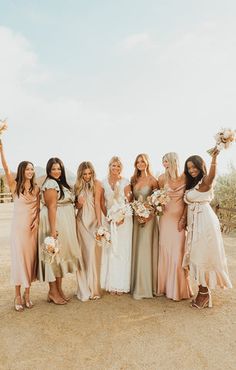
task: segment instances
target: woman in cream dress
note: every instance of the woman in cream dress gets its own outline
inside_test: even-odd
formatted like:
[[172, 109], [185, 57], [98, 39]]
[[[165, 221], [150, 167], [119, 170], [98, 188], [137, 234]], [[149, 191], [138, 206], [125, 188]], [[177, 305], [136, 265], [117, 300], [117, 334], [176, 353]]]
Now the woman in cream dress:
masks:
[[[101, 276], [101, 287], [112, 294], [120, 295], [123, 293], [128, 293], [130, 289], [131, 259], [132, 239], [132, 216], [127, 215], [123, 221], [116, 223], [112, 220], [110, 224], [111, 236], [111, 247], [103, 249]], [[123, 168], [120, 158], [115, 156], [109, 161], [109, 176], [103, 181], [102, 206], [105, 216], [114, 204], [118, 204], [123, 205], [130, 195], [130, 190], [129, 181], [121, 176], [122, 168]]]
[[85, 266], [85, 270], [88, 287], [90, 291], [90, 299], [97, 299], [101, 297], [100, 277], [101, 259], [101, 247], [97, 245], [94, 235], [96, 231], [101, 224], [101, 209], [100, 205], [101, 201], [101, 194], [102, 190], [101, 183], [96, 178], [95, 170], [91, 162], [83, 162], [78, 166], [77, 177], [75, 186], [76, 208], [78, 209], [76, 218], [77, 234], [83, 257]]
[[[57, 158], [51, 158], [48, 162], [46, 167], [47, 177], [41, 188], [42, 194], [42, 206], [40, 214], [39, 237], [39, 277], [41, 281], [45, 281], [49, 283], [48, 302], [52, 301], [56, 304], [66, 304], [69, 300], [65, 295], [62, 289], [62, 278], [69, 272], [76, 272], [78, 277], [79, 287], [78, 295], [81, 300], [87, 300], [90, 294], [87, 285], [84, 269], [84, 265], [82, 257], [81, 249], [78, 242], [76, 231], [76, 225], [74, 208], [73, 204], [74, 198], [69, 185], [66, 180], [64, 166], [61, 160]], [[46, 236], [50, 236], [58, 240], [60, 250], [57, 258], [51, 263], [46, 260], [41, 250]]]
[[[134, 299], [153, 298], [153, 296], [157, 295], [158, 281], [157, 271], [158, 265], [158, 225], [156, 216], [150, 215], [149, 219], [145, 219], [135, 216], [134, 215], [133, 236], [132, 261], [131, 282], [131, 292]], [[153, 191], [153, 190], [158, 188], [158, 182], [151, 174], [148, 156], [145, 154], [139, 154], [136, 159], [134, 164], [135, 168], [134, 174], [131, 180], [131, 186], [134, 199], [145, 202], [147, 198]]]
[[190, 298], [192, 294], [189, 282], [188, 275], [182, 266], [185, 242], [186, 210], [185, 211], [186, 206], [183, 199], [186, 185], [185, 174], [179, 175], [179, 164], [178, 155], [173, 152], [164, 155], [162, 161], [165, 168], [165, 173], [158, 178], [160, 188], [167, 189], [170, 200], [166, 206], [162, 215], [159, 220], [159, 254], [158, 277], [158, 295], [166, 294], [166, 297], [177, 301], [184, 299]]
[[[15, 294], [14, 307], [16, 311], [23, 311], [25, 305], [26, 308], [32, 308], [33, 304], [30, 298], [30, 287], [32, 282], [36, 280], [37, 272], [37, 238], [38, 224], [39, 202], [39, 189], [35, 182], [35, 175], [33, 163], [26, 161], [21, 162], [18, 167], [16, 178], [14, 178], [10, 171], [6, 161], [1, 140], [0, 142], [0, 153], [2, 164], [10, 190], [13, 195], [14, 207], [11, 231], [11, 279], [15, 286]], [[22, 300], [21, 291], [21, 287], [23, 284], [25, 291]]]
[[192, 303], [192, 307], [199, 308], [199, 309], [212, 306], [210, 290], [218, 286], [222, 288], [232, 287], [228, 273], [227, 264], [219, 222], [217, 217], [210, 205], [213, 198], [213, 190], [212, 186], [216, 173], [216, 160], [219, 153], [216, 148], [212, 155], [212, 161], [208, 175], [205, 164], [201, 157], [195, 155], [188, 158], [185, 163], [185, 174], [187, 178], [187, 183], [185, 197], [184, 199], [188, 206], [188, 211], [187, 222], [188, 230], [186, 248], [183, 264], [184, 267], [190, 269], [190, 274], [198, 284], [199, 289], [196, 298]]

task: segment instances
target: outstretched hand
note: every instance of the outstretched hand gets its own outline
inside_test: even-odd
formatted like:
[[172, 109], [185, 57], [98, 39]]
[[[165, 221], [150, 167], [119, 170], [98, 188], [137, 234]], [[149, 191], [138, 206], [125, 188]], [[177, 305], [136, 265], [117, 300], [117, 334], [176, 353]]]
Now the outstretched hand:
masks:
[[218, 148], [217, 150], [217, 147], [215, 147], [212, 153], [212, 158], [216, 158], [220, 152]]

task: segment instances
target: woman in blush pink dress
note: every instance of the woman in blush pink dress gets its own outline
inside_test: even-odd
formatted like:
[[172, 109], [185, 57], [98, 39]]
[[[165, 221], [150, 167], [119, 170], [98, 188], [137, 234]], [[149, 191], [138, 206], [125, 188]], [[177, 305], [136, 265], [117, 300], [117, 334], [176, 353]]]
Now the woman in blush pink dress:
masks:
[[159, 241], [159, 253], [158, 276], [158, 295], [164, 294], [168, 298], [178, 301], [182, 299], [186, 299], [190, 298], [192, 294], [188, 277], [185, 271], [182, 267], [182, 263], [184, 252], [185, 241], [186, 211], [186, 207], [183, 199], [186, 183], [185, 174], [179, 175], [178, 155], [172, 152], [164, 155], [163, 160], [163, 165], [165, 168], [165, 173], [159, 176], [159, 187], [167, 189], [170, 200], [166, 206], [163, 214], [160, 218], [159, 225], [160, 230]]
[[[26, 161], [24, 161], [19, 164], [17, 171], [16, 180], [12, 175], [7, 164], [4, 153], [2, 144], [0, 141], [0, 153], [2, 164], [11, 193], [13, 194], [14, 206], [13, 216], [11, 232], [11, 261], [12, 259], [11, 279], [15, 286], [15, 292], [14, 307], [16, 311], [23, 311], [23, 305], [28, 308], [32, 308], [33, 304], [30, 298], [30, 287], [32, 282], [36, 280], [37, 272], [37, 236], [38, 224], [39, 202], [39, 189], [34, 181], [35, 175], [33, 163]], [[25, 291], [22, 300], [21, 291], [21, 285], [24, 285]]]

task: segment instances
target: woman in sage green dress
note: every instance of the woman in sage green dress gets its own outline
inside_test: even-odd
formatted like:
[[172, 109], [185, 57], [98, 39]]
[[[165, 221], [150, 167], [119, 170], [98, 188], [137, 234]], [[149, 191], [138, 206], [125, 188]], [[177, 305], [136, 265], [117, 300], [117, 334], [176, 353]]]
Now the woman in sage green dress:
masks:
[[[156, 215], [151, 215], [146, 219], [134, 216], [133, 233], [132, 260], [131, 285], [131, 292], [134, 299], [151, 298], [157, 294], [157, 278], [158, 256], [158, 225]], [[148, 156], [145, 154], [139, 154], [135, 161], [135, 169], [134, 174], [131, 179], [131, 187], [134, 199], [145, 202], [147, 197], [152, 193], [154, 189], [158, 188], [158, 181], [151, 175]]]
[[[62, 278], [68, 273], [76, 272], [78, 277], [79, 289], [78, 295], [82, 301], [89, 299], [89, 290], [87, 286], [81, 249], [77, 239], [75, 213], [73, 205], [74, 199], [71, 189], [66, 180], [64, 165], [60, 159], [56, 158], [51, 158], [48, 162], [46, 167], [47, 177], [41, 188], [42, 194], [42, 208], [40, 214], [39, 235], [38, 239], [39, 245], [39, 277], [41, 281], [45, 281], [49, 283], [48, 302], [52, 301], [56, 304], [66, 304], [69, 300], [65, 295], [62, 289]], [[49, 236], [58, 240], [59, 246], [59, 253], [53, 261], [48, 261], [44, 253], [42, 253], [42, 246], [46, 237]]]

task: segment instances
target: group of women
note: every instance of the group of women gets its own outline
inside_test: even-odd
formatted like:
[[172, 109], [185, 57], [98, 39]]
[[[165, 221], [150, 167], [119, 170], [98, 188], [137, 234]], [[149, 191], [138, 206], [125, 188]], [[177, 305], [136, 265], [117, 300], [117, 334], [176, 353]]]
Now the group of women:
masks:
[[[210, 168], [208, 174], [203, 159], [195, 154], [186, 160], [183, 174], [179, 172], [178, 157], [176, 153], [167, 153], [163, 158], [164, 173], [157, 179], [152, 175], [147, 154], [138, 154], [134, 164], [134, 173], [130, 181], [122, 177], [122, 164], [119, 157], [113, 157], [109, 164], [107, 179], [101, 182], [97, 180], [93, 166], [90, 162], [82, 162], [78, 168], [76, 181], [73, 190], [67, 181], [63, 162], [57, 158], [51, 158], [46, 165], [46, 179], [40, 188], [35, 184], [34, 165], [27, 161], [19, 163], [16, 178], [12, 176], [6, 161], [2, 143], [0, 143], [0, 153], [8, 184], [13, 195], [14, 207], [11, 237], [12, 279], [15, 286], [15, 294], [14, 307], [17, 312], [33, 306], [30, 296], [30, 287], [32, 282], [38, 279], [49, 283], [48, 300], [60, 305], [67, 304], [70, 299], [63, 290], [62, 280], [68, 272], [76, 274], [78, 286], [76, 294], [81, 301], [101, 298], [104, 289], [112, 295], [119, 295], [130, 292], [134, 299], [151, 298], [162, 295], [174, 300], [188, 299], [193, 295], [190, 284], [190, 276], [194, 279], [199, 287], [197, 295], [190, 305], [196, 308], [212, 307], [210, 289], [218, 286], [222, 288], [231, 287], [222, 237], [218, 220], [210, 205], [213, 195], [213, 182], [216, 172], [217, 149], [213, 153]], [[148, 218], [128, 215], [120, 222], [108, 222], [106, 217], [114, 203], [121, 204], [135, 200], [145, 202], [155, 189], [166, 189], [170, 200], [165, 207], [163, 215], [159, 217], [151, 213]], [[49, 263], [42, 252], [42, 246], [47, 235], [57, 240], [60, 250], [58, 256]], [[96, 242], [95, 233], [101, 225], [108, 227], [111, 234], [111, 244], [109, 248], [103, 248]], [[21, 296], [21, 285], [26, 289]]]

